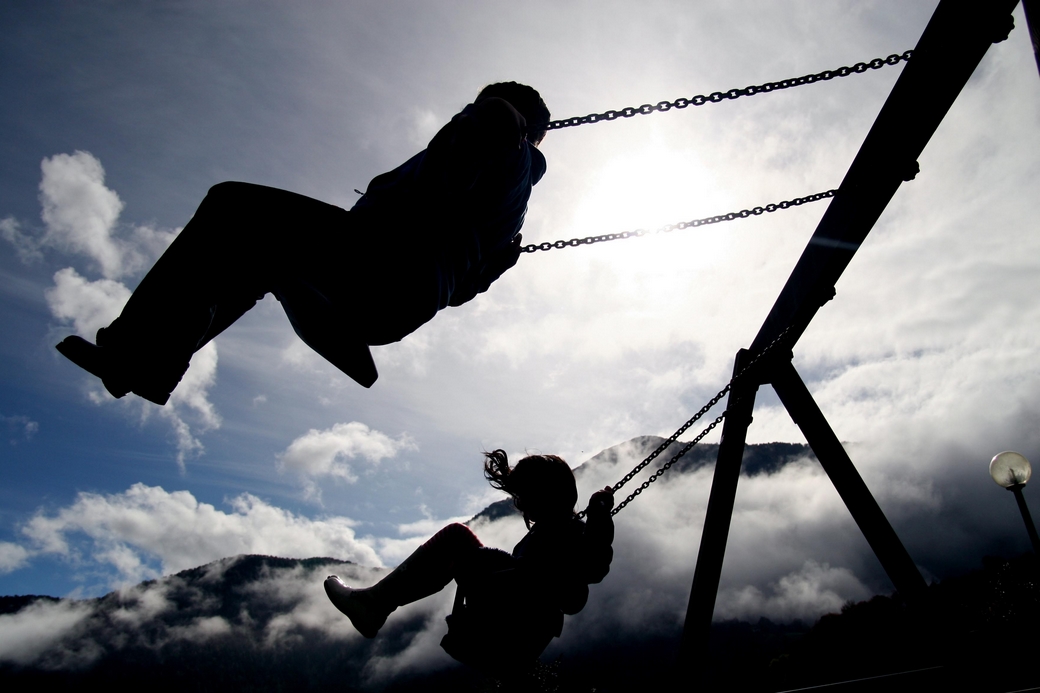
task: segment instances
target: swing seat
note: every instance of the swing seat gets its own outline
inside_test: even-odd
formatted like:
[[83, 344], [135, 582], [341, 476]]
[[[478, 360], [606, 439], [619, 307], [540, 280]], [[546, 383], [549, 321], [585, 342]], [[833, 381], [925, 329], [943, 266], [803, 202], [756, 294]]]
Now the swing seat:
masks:
[[440, 642], [442, 649], [455, 660], [489, 675], [500, 675], [506, 671], [516, 671], [528, 668], [533, 664], [560, 630], [555, 617], [541, 609], [524, 608], [528, 605], [514, 603], [512, 608], [495, 605], [484, 605], [470, 601], [462, 587], [457, 587], [452, 611], [446, 618], [448, 632]]
[[283, 280], [275, 293], [287, 315], [294, 330], [303, 342], [341, 371], [365, 388], [370, 388], [379, 376], [368, 345], [350, 331], [351, 317], [338, 309], [319, 291], [307, 282], [299, 280]]

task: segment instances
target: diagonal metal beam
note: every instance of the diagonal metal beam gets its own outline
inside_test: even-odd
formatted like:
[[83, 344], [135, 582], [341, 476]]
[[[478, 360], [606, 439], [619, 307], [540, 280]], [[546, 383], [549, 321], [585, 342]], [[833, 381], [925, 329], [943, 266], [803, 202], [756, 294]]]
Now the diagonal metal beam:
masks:
[[772, 372], [771, 383], [781, 401], [804, 436], [897, 590], [911, 602], [919, 602], [924, 596], [926, 584], [915, 564], [868, 488], [791, 362], [776, 362]]
[[1040, 0], [1022, 0], [1023, 9], [1038, 70], [1040, 70]]
[[793, 347], [821, 306], [834, 295], [835, 284], [901, 184], [916, 175], [918, 157], [992, 43], [1005, 38], [1012, 25], [1011, 13], [1018, 0], [941, 0], [907, 64], [881, 110], [842, 183], [749, 350], [757, 354], [790, 325], [787, 347]]

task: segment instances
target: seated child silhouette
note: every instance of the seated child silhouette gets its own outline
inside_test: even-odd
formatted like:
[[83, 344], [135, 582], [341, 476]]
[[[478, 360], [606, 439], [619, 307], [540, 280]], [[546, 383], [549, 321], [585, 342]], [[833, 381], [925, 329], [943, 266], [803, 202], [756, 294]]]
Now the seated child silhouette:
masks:
[[485, 547], [466, 525], [455, 523], [443, 528], [374, 586], [364, 589], [350, 588], [333, 574], [323, 583], [328, 597], [365, 638], [374, 638], [395, 608], [435, 594], [455, 579], [458, 591], [453, 612], [448, 618], [449, 632], [441, 641], [442, 648], [455, 659], [489, 673], [516, 670], [532, 663], [562, 630], [565, 614], [576, 614], [585, 606], [589, 593], [588, 584], [600, 582], [608, 572], [613, 553], [612, 489], [608, 487], [592, 495], [584, 522], [573, 512], [578, 497], [574, 476], [567, 463], [555, 455], [529, 455], [510, 468], [505, 451], [485, 453], [484, 472], [491, 485], [510, 494], [530, 530], [511, 552]]
[[99, 378], [115, 398], [131, 393], [164, 405], [186, 370], [192, 354], [230, 326], [268, 292], [276, 295], [300, 339], [365, 388], [378, 378], [368, 346], [400, 341], [447, 306], [459, 306], [475, 297], [518, 261], [523, 220], [532, 188], [545, 173], [546, 162], [536, 146], [544, 136], [550, 113], [536, 90], [514, 82], [491, 84], [434, 136], [427, 148], [394, 170], [376, 177], [350, 211], [287, 191], [239, 182], [223, 182], [211, 188], [194, 216], [137, 287], [119, 317], [96, 334], [96, 344], [73, 335], [56, 346], [63, 355]]

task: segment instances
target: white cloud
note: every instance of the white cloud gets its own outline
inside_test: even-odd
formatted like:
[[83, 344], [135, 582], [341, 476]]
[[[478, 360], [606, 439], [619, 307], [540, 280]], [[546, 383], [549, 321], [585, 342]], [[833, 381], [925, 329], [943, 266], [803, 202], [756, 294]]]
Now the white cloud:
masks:
[[[143, 419], [147, 419], [153, 412], [170, 423], [177, 451], [176, 460], [181, 473], [186, 472], [186, 461], [203, 453], [205, 448], [198, 435], [220, 428], [222, 420], [209, 398], [209, 390], [216, 382], [217, 348], [212, 341], [193, 355], [190, 367], [171, 395], [170, 399], [165, 406], [159, 407], [143, 400], [133, 403], [140, 406]], [[97, 391], [93, 400], [98, 401], [110, 401], [106, 394]]]
[[29, 441], [34, 437], [39, 430], [39, 423], [24, 415], [15, 415], [7, 416], [0, 414], [0, 422], [4, 423], [11, 434], [17, 434], [17, 438], [11, 438], [9, 441], [12, 445], [17, 444], [20, 440]]
[[75, 269], [69, 267], [54, 273], [54, 285], [44, 293], [53, 316], [61, 321], [71, 322], [76, 334], [93, 342], [98, 329], [106, 326], [116, 318], [131, 295], [131, 291], [122, 283], [109, 279], [90, 281], [81, 276]]
[[322, 430], [312, 429], [292, 442], [278, 458], [284, 469], [294, 471], [306, 477], [334, 477], [353, 484], [359, 478], [350, 462], [360, 457], [372, 465], [378, 464], [381, 460], [394, 457], [399, 451], [407, 449], [416, 450], [416, 445], [406, 433], [395, 439], [362, 423], [355, 421], [336, 424], [330, 429]]
[[42, 259], [39, 239], [21, 231], [20, 225], [16, 219], [10, 216], [0, 219], [0, 236], [14, 247], [16, 253], [21, 261], [27, 264], [33, 261]]
[[88, 152], [78, 151], [72, 154], [57, 154], [41, 162], [40, 200], [42, 207], [42, 216], [46, 229], [42, 238], [36, 241], [20, 233], [16, 224], [4, 224], [3, 234], [26, 258], [34, 254], [35, 245], [52, 247], [64, 252], [82, 255], [94, 260], [105, 279], [115, 279], [143, 270], [162, 253], [177, 234], [178, 230], [162, 230], [149, 226], [141, 226], [131, 229], [127, 237], [117, 236], [117, 223], [124, 206], [117, 193], [104, 185], [104, 170], [99, 160]]
[[[125, 584], [194, 567], [227, 556], [249, 553], [295, 557], [331, 556], [375, 566], [382, 565], [371, 545], [355, 538], [354, 523], [344, 516], [312, 520], [271, 505], [246, 493], [229, 500], [231, 513], [200, 502], [188, 491], [167, 492], [162, 488], [136, 484], [121, 494], [80, 493], [73, 504], [51, 514], [40, 510], [21, 529], [33, 554], [53, 554], [74, 560], [82, 560], [112, 573], [112, 584]], [[158, 561], [160, 569], [149, 567]]]
[[9, 542], [0, 542], [0, 574], [8, 573], [23, 567], [27, 564], [30, 553], [23, 547], [17, 544]]
[[40, 601], [13, 614], [0, 615], [0, 661], [23, 665], [31, 664], [37, 660], [42, 653], [55, 646], [68, 636], [89, 617], [92, 612], [91, 607], [71, 601], [52, 602]]
[[837, 613], [848, 600], [860, 601], [873, 595], [847, 568], [834, 568], [825, 563], [807, 560], [801, 569], [783, 576], [765, 591], [754, 585], [721, 591], [716, 604], [715, 615], [717, 619], [728, 619], [753, 620], [763, 617], [779, 622], [789, 622], [796, 619], [813, 619], [824, 613]]
[[43, 176], [40, 185], [40, 200], [42, 207], [42, 217], [46, 227], [45, 243], [66, 252], [86, 255], [95, 261], [106, 278], [117, 278], [125, 273], [123, 251], [112, 235], [115, 224], [124, 206], [118, 195], [104, 185], [104, 171], [99, 160], [88, 152], [78, 151], [72, 154], [58, 154], [43, 160], [41, 166]]
[[147, 226], [134, 226], [123, 245], [124, 257], [123, 273], [134, 274], [149, 269], [151, 265], [166, 249], [182, 229], [159, 229]]
[[210, 639], [232, 633], [232, 628], [228, 621], [218, 615], [211, 617], [201, 617], [193, 620], [189, 625], [170, 628], [170, 635], [175, 639], [186, 640], [194, 642], [203, 642]]
[[160, 581], [153, 584], [144, 583], [125, 587], [118, 590], [119, 606], [111, 612], [112, 619], [132, 627], [137, 627], [156, 617], [168, 612], [177, 607], [168, 598], [170, 583]]
[[[210, 342], [193, 355], [189, 369], [171, 395], [170, 400], [163, 408], [159, 409], [160, 415], [171, 422], [176, 437], [178, 453], [177, 461], [183, 472], [185, 460], [190, 456], [201, 453], [204, 447], [195, 435], [221, 427], [221, 418], [209, 398], [209, 389], [215, 384], [218, 357], [216, 343]], [[186, 416], [196, 423], [194, 431], [185, 420]]]

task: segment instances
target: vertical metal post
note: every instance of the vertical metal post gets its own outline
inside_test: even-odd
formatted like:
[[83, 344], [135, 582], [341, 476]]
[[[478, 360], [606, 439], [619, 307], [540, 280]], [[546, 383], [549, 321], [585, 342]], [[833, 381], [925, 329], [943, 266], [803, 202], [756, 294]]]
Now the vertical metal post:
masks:
[[1029, 535], [1032, 545], [1035, 554], [1040, 558], [1040, 536], [1032, 519], [1022, 493], [1023, 484], [1017, 484], [1007, 488], [1014, 493], [1017, 502]]
[[797, 424], [897, 590], [910, 601], [919, 601], [924, 595], [926, 584], [916, 566], [867, 487], [792, 364], [787, 361], [776, 363], [770, 373], [771, 383], [793, 420]]
[[[758, 383], [746, 377], [734, 382], [728, 398], [726, 414], [712, 483], [680, 649], [678, 666], [688, 674], [688, 681], [707, 672], [707, 651], [711, 625], [727, 542], [748, 427], [751, 423]], [[740, 372], [749, 360], [749, 351], [741, 349], [735, 357], [734, 375]]]
[[1038, 70], [1040, 72], [1040, 0], [1022, 0], [1022, 4]]

